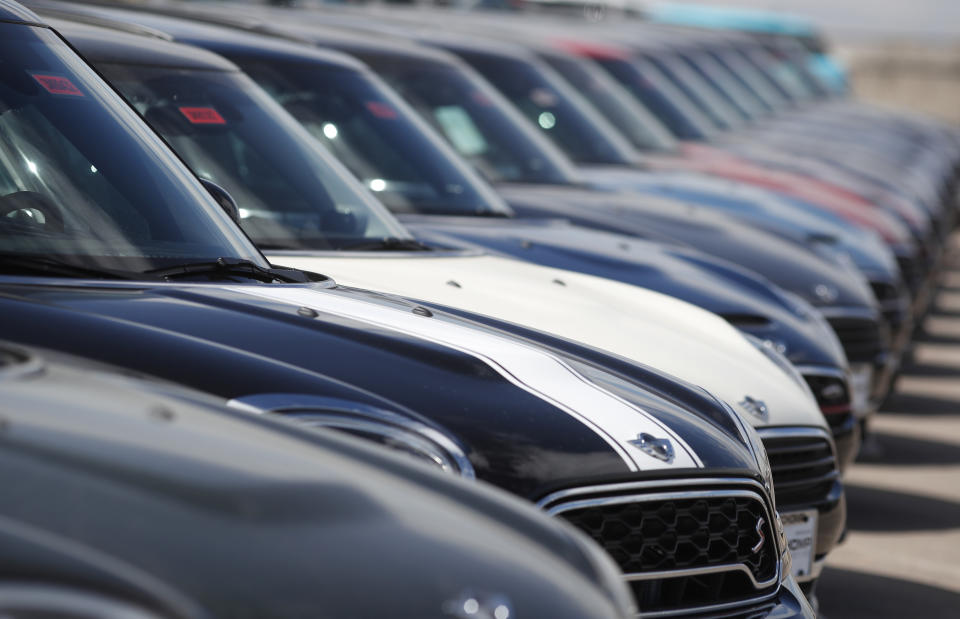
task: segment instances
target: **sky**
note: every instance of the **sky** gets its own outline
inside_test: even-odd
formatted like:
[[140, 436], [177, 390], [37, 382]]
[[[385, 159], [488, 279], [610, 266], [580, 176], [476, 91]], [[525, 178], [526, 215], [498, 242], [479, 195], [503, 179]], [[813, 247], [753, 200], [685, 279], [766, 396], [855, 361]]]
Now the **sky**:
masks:
[[733, 6], [743, 6], [786, 11], [813, 19], [829, 33], [846, 36], [855, 35], [871, 36], [882, 35], [897, 35], [913, 37], [929, 37], [945, 41], [960, 40], [960, 0], [695, 0], [699, 4], [715, 4]]

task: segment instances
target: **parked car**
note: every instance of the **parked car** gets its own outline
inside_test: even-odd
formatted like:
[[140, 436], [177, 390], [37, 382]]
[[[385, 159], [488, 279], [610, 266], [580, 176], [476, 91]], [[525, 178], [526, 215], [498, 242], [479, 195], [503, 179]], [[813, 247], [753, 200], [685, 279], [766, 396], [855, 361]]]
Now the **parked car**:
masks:
[[5, 559], [0, 583], [0, 613], [9, 618], [132, 619], [239, 617], [375, 616], [460, 617], [465, 604], [476, 605], [480, 616], [539, 614], [569, 618], [626, 619], [634, 614], [631, 596], [612, 561], [583, 534], [491, 488], [458, 480], [357, 440], [223, 407], [222, 400], [120, 369], [61, 354], [0, 343], [0, 396], [4, 402], [0, 476], [5, 490], [0, 506], [0, 549]]
[[[714, 492], [732, 490], [765, 520], [743, 520], [744, 533], [722, 558], [701, 552], [677, 565], [676, 549], [665, 550], [657, 566], [633, 564], [636, 548], [618, 546], [636, 537], [611, 536], [606, 528], [589, 530], [633, 576], [645, 608], [676, 612], [718, 604], [724, 607], [781, 606], [786, 613], [808, 613], [795, 591], [773, 507], [773, 480], [758, 437], [730, 408], [710, 395], [649, 369], [547, 336], [480, 317], [462, 318], [394, 297], [338, 287], [326, 277], [270, 266], [230, 220], [236, 208], [223, 190], [208, 186], [222, 201], [220, 206], [136, 114], [40, 18], [20, 11], [0, 23], [0, 55], [4, 62], [0, 96], [7, 111], [0, 115], [0, 148], [17, 155], [4, 156], [1, 231], [2, 336], [20, 343], [73, 352], [134, 370], [157, 368], [161, 378], [173, 374], [226, 399], [243, 413], [281, 413], [316, 427], [339, 427], [423, 458], [439, 469], [492, 482], [587, 530], [599, 518], [617, 522], [624, 505], [641, 513], [665, 491], [672, 501], [698, 494], [700, 509], [722, 510], [734, 496]], [[359, 389], [404, 407], [396, 414], [278, 391], [259, 391], [264, 384], [236, 372], [265, 362], [295, 372], [297, 381], [319, 373], [345, 390]], [[660, 589], [663, 568], [678, 572], [666, 581], [695, 588], [710, 580], [722, 593], [677, 595]], [[583, 491], [600, 501], [587, 508], [577, 501]], [[48, 518], [70, 518], [68, 510], [51, 510]], [[118, 543], [121, 526], [104, 529]], [[206, 350], [200, 359], [174, 352]], [[756, 547], [759, 535], [778, 542]], [[842, 516], [842, 498], [832, 514]], [[688, 471], [681, 484], [675, 471]]]
[[[213, 84], [215, 72], [223, 73], [217, 81], [220, 89], [226, 88], [228, 77], [226, 68], [212, 60], [202, 66], [203, 72], [198, 74], [204, 82], [183, 82], [190, 70], [205, 58], [194, 50], [185, 50], [181, 53], [189, 55], [189, 64], [176, 62], [177, 49], [157, 39], [148, 44], [139, 39], [131, 41], [129, 35], [118, 33], [109, 35], [95, 27], [63, 24], [66, 34], [106, 76], [114, 81], [141, 110], [146, 118], [164, 118], [154, 124], [175, 145], [191, 132], [187, 129], [191, 123], [173, 122], [177, 115], [163, 115], [159, 106], [164, 101], [181, 101], [189, 99], [191, 109], [228, 110], [217, 114], [229, 113], [232, 120], [217, 124], [219, 134], [229, 130], [229, 124], [255, 117], [255, 108], [244, 102], [244, 89], [235, 89], [212, 99], [208, 88], [202, 84]], [[772, 404], [768, 394], [773, 392], [765, 391], [760, 398], [751, 395], [736, 402], [748, 415], [748, 420], [764, 430], [770, 450], [793, 454], [797, 448], [808, 452], [811, 459], [822, 463], [813, 467], [814, 475], [801, 480], [791, 479], [782, 493], [781, 505], [791, 513], [804, 512], [800, 525], [816, 523], [820, 540], [815, 551], [807, 555], [805, 564], [797, 563], [797, 569], [806, 579], [821, 566], [825, 555], [838, 538], [843, 526], [842, 490], [833, 473], [827, 488], [820, 468], [825, 462], [825, 453], [819, 446], [827, 435], [826, 426], [812, 407], [802, 416], [799, 401], [791, 402], [782, 396], [778, 404]], [[729, 392], [729, 385], [746, 385], [742, 370], [726, 375], [727, 386], [710, 378], [709, 374], [734, 363], [735, 339], [717, 344], [717, 362], [696, 367], [691, 365], [690, 360], [699, 356], [702, 360], [707, 353], [699, 351], [687, 355], [672, 357], [656, 356], [656, 366], [671, 363], [670, 368], [680, 369], [684, 376], [694, 376], [700, 384], [715, 385]], [[655, 339], [668, 337], [661, 346], [653, 346], [649, 349], [624, 346], [613, 349], [637, 359], [641, 352], [650, 357], [659, 350], [675, 349], [679, 346], [690, 346], [685, 342], [686, 334], [666, 335], [657, 332], [664, 330], [666, 311], [653, 316], [657, 322], [635, 341], [650, 345]], [[537, 311], [537, 326], [562, 334], [571, 334], [572, 323], [566, 315], [555, 309]], [[366, 273], [383, 273], [392, 268], [399, 278], [400, 269], [408, 270], [404, 277], [409, 278], [417, 276], [406, 263], [387, 258], [372, 260]], [[225, 41], [238, 56], [244, 56], [248, 59], [263, 57], [254, 46], [240, 48], [243, 37], [222, 34], [209, 40]], [[293, 55], [303, 69], [305, 54], [277, 44], [264, 43], [272, 54]], [[143, 87], [147, 82], [143, 78], [131, 79], [130, 72], [142, 72], [142, 67], [152, 65], [159, 68], [151, 74], [151, 88]], [[608, 349], [617, 345], [611, 338], [603, 339], [604, 333], [595, 331], [588, 341], [582, 334], [578, 338], [593, 343], [600, 342]], [[359, 280], [366, 287], [382, 288], [391, 284], [382, 277], [377, 279], [367, 274], [367, 280]], [[320, 263], [337, 273], [337, 263], [333, 256], [321, 255], [314, 264]], [[566, 296], [563, 301], [550, 304], [582, 307], [584, 299]], [[631, 326], [620, 318], [618, 333], [638, 332], [640, 325]], [[350, 265], [352, 271], [341, 268], [337, 277], [353, 277], [356, 282], [359, 267]], [[435, 327], [423, 327], [419, 332], [423, 337], [436, 336]], [[276, 139], [283, 133], [277, 128], [268, 130], [260, 128], [261, 132]], [[569, 275], [563, 275], [564, 289], [575, 286], [576, 279]], [[698, 314], [699, 318], [683, 323], [693, 328], [707, 319], [705, 315]], [[189, 161], [191, 149], [202, 148], [198, 139], [183, 150]], [[613, 307], [624, 302], [622, 298], [615, 298], [608, 293], [605, 297]], [[245, 131], [232, 134], [235, 144], [243, 144]], [[436, 288], [420, 288], [413, 295], [435, 294]], [[488, 305], [481, 310], [501, 319], [505, 316], [495, 308], [487, 312]], [[723, 327], [718, 324], [702, 332], [701, 339]], [[477, 290], [486, 294], [498, 281], [494, 280]], [[456, 277], [461, 281], [468, 281], [464, 265]], [[811, 487], [818, 487], [817, 497], [813, 502], [809, 501]], [[514, 323], [522, 319], [523, 315], [513, 314], [506, 319]], [[297, 260], [297, 253], [283, 256], [284, 261]], [[761, 345], [761, 350], [775, 356], [775, 351]], [[171, 66], [179, 67], [175, 74], [168, 72]], [[372, 214], [367, 214], [354, 220], [367, 220]], [[674, 305], [673, 313], [681, 312], [680, 305]], [[465, 288], [450, 287], [457, 294]], [[284, 146], [282, 150], [294, 152], [291, 146]], [[425, 269], [430, 265], [418, 264], [417, 269]], [[762, 381], [768, 384], [776, 379], [771, 377]], [[340, 204], [358, 203], [339, 199]], [[197, 158], [192, 158], [195, 165], [202, 165]], [[411, 294], [410, 288], [403, 288], [404, 294]], [[442, 297], [440, 303], [446, 303], [450, 297]], [[811, 509], [819, 510], [813, 519]], [[781, 379], [781, 385], [785, 387], [789, 382]], [[256, 97], [247, 89], [247, 97]], [[170, 90], [171, 83], [176, 83], [176, 89]], [[218, 165], [222, 167], [227, 160], [221, 160]], [[536, 294], [543, 297], [549, 291]], [[690, 309], [684, 309], [691, 319]], [[802, 503], [795, 498], [803, 496]], [[595, 288], [597, 295], [603, 290]], [[794, 371], [784, 365], [788, 372]], [[423, 406], [412, 406], [419, 410]], [[579, 290], [586, 290], [581, 284]]]
[[[496, 187], [518, 214], [535, 217], [563, 217], [590, 228], [671, 242], [680, 239], [695, 247], [756, 270], [815, 305], [829, 318], [853, 365], [854, 410], [862, 416], [872, 410], [874, 395], [882, 390], [883, 376], [880, 370], [888, 367], [889, 359], [884, 353], [884, 330], [877, 320], [873, 294], [848, 263], [833, 264], [820, 260], [801, 247], [770, 238], [761, 231], [728, 221], [723, 217], [692, 206], [584, 190], [577, 185], [575, 174], [567, 175], [563, 155], [555, 152], [506, 109], [494, 104], [500, 96], [449, 57], [420, 47], [386, 42], [363, 35], [335, 34], [310, 27], [297, 31], [300, 37], [313, 32], [313, 42], [338, 48], [362, 58], [389, 80], [428, 119], [435, 119], [434, 111], [453, 106], [463, 112], [488, 146], [470, 158], [484, 160], [481, 168], [504, 175]], [[391, 197], [386, 189], [378, 193], [398, 210], [409, 210], [412, 199], [401, 194]], [[141, 14], [136, 19], [167, 28], [171, 26], [163, 17]], [[302, 106], [290, 106], [303, 122], [316, 124]], [[469, 231], [456, 234], [472, 242], [484, 242]], [[411, 220], [418, 231], [430, 225], [419, 218]], [[437, 214], [439, 206], [432, 204], [422, 209], [428, 214]], [[435, 87], [441, 77], [447, 87], [441, 90]], [[203, 36], [187, 40], [203, 45]], [[442, 228], [445, 233], [453, 232], [449, 223]], [[461, 214], [459, 209], [450, 208], [449, 214]], [[828, 407], [834, 404], [827, 399], [820, 402]], [[479, 104], [475, 92], [483, 95]]]
[[[196, 67], [196, 50], [182, 49], [190, 62], [176, 66], [171, 45], [160, 66], [147, 70], [151, 59], [136, 56], [135, 50], [119, 52], [120, 41], [137, 42], [121, 34], [113, 37], [89, 28], [65, 26], [66, 35], [141, 112], [198, 172], [241, 196], [242, 222], [253, 238], [279, 260], [325, 270], [339, 280], [493, 315], [520, 324], [532, 324], [590, 343], [611, 346], [603, 334], [571, 328], [578, 320], [566, 312], [591, 313], [600, 324], [619, 319], [585, 303], [582, 294], [610, 299], [611, 289], [560, 271], [533, 269], [507, 261], [435, 250], [407, 242], [379, 243], [376, 233], [397, 227], [396, 222], [376, 223], [390, 216], [367, 204], [361, 195], [350, 195], [329, 169], [323, 158], [269, 106], [257, 110], [256, 90], [241, 80], [230, 79], [219, 66]], [[383, 131], [402, 129], [411, 112], [359, 69], [355, 62], [258, 37], [182, 23], [168, 30], [207, 46], [225, 45], [275, 96], [307, 121], [316, 135], [336, 127], [338, 148], [360, 158], [362, 145], [351, 142], [352, 132], [379, 133], [362, 119], [322, 116], [326, 110], [374, 100], [393, 111]], [[789, 314], [779, 325], [763, 319], [754, 334], [767, 340], [791, 328], [791, 358], [805, 369], [809, 383], [818, 393], [836, 391], [827, 404], [842, 462], [846, 463], [857, 450], [852, 417], [844, 404], [849, 397], [845, 382], [846, 362], [829, 329], [809, 307], [803, 317], [807, 327], [799, 333], [795, 303], [773, 290], [770, 296], [785, 304]], [[211, 128], [197, 127], [169, 110], [168, 102], [186, 98], [217, 110], [223, 100], [244, 113]], [[652, 339], [657, 335], [647, 333], [617, 351], [657, 366], [693, 371], [659, 357]], [[281, 166], [282, 174], [262, 168], [251, 155], [225, 157], [217, 145], [228, 140], [246, 153], [286, 153], [298, 153]], [[631, 308], [631, 320], [647, 322], [658, 332], [667, 328], [661, 313], [652, 315], [649, 308], [664, 301], [651, 296], [638, 308], [624, 291], [618, 304]], [[332, 195], [341, 220], [364, 223], [366, 229], [343, 230], [330, 225], [321, 196]], [[358, 99], [343, 101], [338, 88], [353, 74], [352, 90]], [[785, 424], [786, 418], [776, 415], [756, 422], [764, 426]], [[621, 323], [616, 337], [625, 337], [639, 327]], [[412, 144], [411, 159], [431, 145]], [[735, 319], [745, 324], [754, 311], [736, 313]], [[367, 171], [377, 177], [394, 178], [371, 166]], [[406, 137], [418, 135], [416, 123], [410, 123]], [[295, 215], [284, 204], [305, 205]], [[322, 170], [306, 172], [307, 160]], [[317, 212], [316, 224], [310, 224], [309, 210]], [[309, 92], [289, 84], [311, 84]], [[695, 382], [708, 386], [701, 374]], [[282, 205], [272, 197], [285, 195]], [[665, 342], [664, 350], [679, 345]], [[718, 342], [713, 348], [730, 348]], [[603, 236], [592, 232], [589, 240]]]

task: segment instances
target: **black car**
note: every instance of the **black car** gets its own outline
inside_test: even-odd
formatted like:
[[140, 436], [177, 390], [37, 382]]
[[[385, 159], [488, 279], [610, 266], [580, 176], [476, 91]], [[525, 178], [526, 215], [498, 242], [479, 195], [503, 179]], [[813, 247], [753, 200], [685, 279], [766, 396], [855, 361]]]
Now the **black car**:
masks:
[[[69, 35], [82, 50], [87, 51], [102, 70], [120, 83], [121, 87], [170, 140], [182, 147], [187, 157], [201, 170], [205, 167], [204, 159], [196, 157], [198, 146], [185, 143], [182, 122], [176, 124], [159, 116], [163, 107], [153, 100], [161, 93], [188, 92], [180, 82], [174, 90], [170, 88], [175, 80], [182, 79], [192, 69], [184, 64], [180, 68], [181, 76], [167, 75], [167, 67], [177, 64], [174, 46], [155, 41], [150, 49], [137, 50], [124, 46], [125, 38], [120, 34], [110, 35], [87, 27], [67, 26]], [[818, 534], [812, 571], [803, 570], [803, 575], [807, 577], [817, 573], [827, 553], [839, 537], [843, 524], [842, 488], [836, 481], [835, 473], [818, 464], [800, 479], [782, 479], [779, 505], [783, 511], [809, 513], [810, 508], [816, 508]], [[257, 69], [263, 70], [264, 48], [269, 50], [271, 56], [295, 60], [298, 67], [314, 67], [317, 62], [336, 62], [327, 55], [300, 51], [282, 43], [216, 29], [193, 26], [180, 22], [178, 26], [171, 28], [169, 23], [163, 23], [166, 32], [173, 31], [186, 38], [185, 31], [196, 34], [195, 42], [203, 41], [241, 60], [258, 76]], [[789, 465], [784, 458], [791, 459], [798, 448], [804, 451], [804, 459], [823, 463], [829, 457], [822, 447], [824, 436], [820, 429], [769, 423], [763, 432], [769, 448], [778, 455], [778, 477], [782, 459], [783, 474], [790, 476]], [[808, 379], [818, 392], [830, 386], [817, 380], [823, 369], [807, 366]], [[839, 437], [844, 440], [844, 454], [852, 453], [849, 426], [837, 425], [836, 430]], [[137, 80], [130, 81], [131, 71], [149, 76], [151, 86], [145, 89], [137, 86]], [[206, 68], [209, 82], [226, 80], [225, 73], [216, 78], [212, 71], [225, 71], [212, 62]], [[285, 95], [278, 98], [302, 103], [303, 95], [293, 97]], [[191, 62], [202, 62], [203, 58], [192, 52]], [[236, 94], [225, 98], [238, 103], [242, 97]], [[338, 78], [352, 67], [339, 67]], [[219, 97], [213, 107], [221, 109], [223, 97]], [[153, 27], [159, 25], [160, 19], [150, 22]], [[157, 69], [138, 68], [154, 64]], [[161, 56], [159, 49], [167, 53]]]
[[[4, 217], [0, 217], [0, 303], [4, 317], [0, 336], [178, 380], [228, 400], [243, 411], [281, 413], [318, 427], [339, 427], [421, 457], [441, 469], [494, 483], [585, 529], [619, 561], [645, 611], [668, 613], [703, 607], [779, 609], [788, 616], [809, 612], [798, 601], [772, 496], [772, 478], [758, 438], [728, 407], [708, 394], [651, 370], [540, 334], [477, 317], [463, 317], [398, 298], [339, 287], [325, 277], [270, 267], [223, 211], [126, 104], [49, 29], [33, 15], [26, 23], [0, 23], [0, 52], [6, 72], [0, 76], [0, 148], [9, 149], [13, 139], [20, 157], [5, 157]], [[401, 407], [400, 411], [332, 402], [319, 382], [311, 393], [279, 391], [257, 374], [238, 371], [264, 363], [297, 373], [320, 374], [329, 381], [376, 394]], [[662, 500], [702, 531], [694, 513], [709, 516], [705, 525], [739, 533], [724, 538], [725, 551], [691, 532], [680, 556], [673, 522], [655, 537], [632, 520], [625, 537], [611, 534], [628, 517], [661, 525]], [[843, 517], [842, 495], [821, 522], [834, 531]], [[163, 41], [142, 42], [141, 54], [163, 55]], [[640, 555], [652, 542], [657, 561], [647, 564]], [[838, 484], [833, 461], [823, 483]], [[820, 447], [832, 456], [832, 442], [825, 436]]]
[[0, 502], [0, 614], [8, 618], [52, 617], [76, 619], [302, 618], [332, 615], [347, 617], [461, 617], [474, 605], [477, 617], [522, 616], [628, 619], [632, 604], [613, 562], [583, 535], [492, 489], [442, 475], [358, 440], [306, 429], [298, 424], [224, 408], [222, 400], [107, 366], [55, 353], [0, 343], [0, 398], [4, 402], [0, 470], [5, 497]]
[[[117, 87], [194, 169], [241, 197], [242, 224], [257, 244], [280, 260], [296, 258], [299, 251], [335, 251], [330, 258], [356, 247], [361, 253], [354, 260], [383, 261], [368, 254], [375, 249], [392, 256], [404, 250], [417, 255], [408, 268], [415, 269], [431, 259], [431, 246], [373, 243], [335, 234], [334, 222], [322, 227], [323, 238], [307, 236], [309, 209], [291, 206], [315, 204], [323, 212], [318, 196], [337, 193], [337, 180], [308, 169], [299, 138], [284, 125], [253, 111], [249, 84], [232, 76], [217, 62], [204, 66], [190, 47], [180, 50], [185, 60], [177, 62], [174, 45], [166, 46], [167, 53], [159, 62], [122, 47], [137, 41], [80, 26], [66, 26], [64, 32], [75, 46]], [[567, 267], [655, 289], [714, 311], [746, 332], [778, 345], [801, 369], [831, 422], [842, 467], [852, 459], [858, 445], [842, 349], [816, 311], [740, 269], [696, 252], [544, 220], [519, 221], [489, 216], [470, 218], [421, 215], [411, 220], [419, 223], [420, 237], [444, 243], [463, 241], [554, 266]], [[166, 32], [232, 56], [317, 137], [336, 131], [327, 141], [332, 149], [368, 181], [372, 178], [389, 179], [388, 188], [399, 184], [412, 188], [389, 202], [396, 207], [439, 209], [448, 203], [433, 198], [440, 192], [421, 190], [413, 171], [424, 167], [436, 172], [436, 183], [423, 179], [421, 187], [458, 186], [447, 208], [498, 213], [499, 200], [489, 198], [482, 184], [474, 190], [470, 175], [456, 176], [456, 162], [446, 165], [445, 149], [430, 138], [408, 110], [355, 61], [258, 36], [181, 22], [168, 25]], [[193, 105], [208, 104], [222, 110], [224, 99], [247, 110], [216, 126], [194, 126], [168, 103], [190, 95]], [[362, 206], [364, 200], [339, 192], [340, 220], [372, 222], [389, 215]], [[226, 157], [221, 147], [227, 140], [242, 152], [274, 153], [286, 177], [268, 173], [249, 156]], [[393, 109], [389, 118], [357, 112], [371, 100]], [[388, 162], [407, 161], [400, 175]], [[432, 251], [440, 259], [450, 252]], [[772, 417], [768, 425], [782, 424]]]

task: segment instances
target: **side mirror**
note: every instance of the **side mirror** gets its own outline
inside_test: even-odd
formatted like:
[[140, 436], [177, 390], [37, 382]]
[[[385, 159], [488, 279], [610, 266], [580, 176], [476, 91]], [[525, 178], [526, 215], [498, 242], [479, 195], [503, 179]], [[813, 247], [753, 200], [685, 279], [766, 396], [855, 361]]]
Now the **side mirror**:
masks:
[[230, 194], [221, 186], [211, 181], [201, 178], [200, 181], [205, 188], [220, 206], [236, 224], [240, 225], [240, 218], [239, 209], [236, 203]]

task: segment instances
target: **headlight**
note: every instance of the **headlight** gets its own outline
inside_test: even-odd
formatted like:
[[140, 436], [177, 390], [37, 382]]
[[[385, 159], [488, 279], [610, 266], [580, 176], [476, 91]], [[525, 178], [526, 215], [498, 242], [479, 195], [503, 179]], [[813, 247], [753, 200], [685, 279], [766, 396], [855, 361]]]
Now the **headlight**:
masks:
[[410, 417], [362, 403], [306, 394], [257, 394], [234, 399], [227, 403], [230, 407], [249, 412], [278, 414], [313, 428], [330, 429], [347, 433], [404, 453], [424, 462], [432, 464], [444, 472], [475, 480], [475, 471], [465, 452], [455, 440], [440, 430]]
[[637, 613], [633, 594], [624, 580], [622, 572], [607, 553], [580, 531], [561, 521], [563, 525], [570, 533], [570, 537], [580, 549], [592, 568], [597, 578], [598, 583], [607, 594], [620, 616], [626, 619], [632, 619]]
[[772, 342], [768, 340], [764, 340], [749, 334], [743, 333], [743, 335], [755, 348], [763, 354], [776, 365], [800, 387], [815, 403], [815, 399], [806, 382], [801, 375], [786, 357], [776, 349], [776, 345]]

